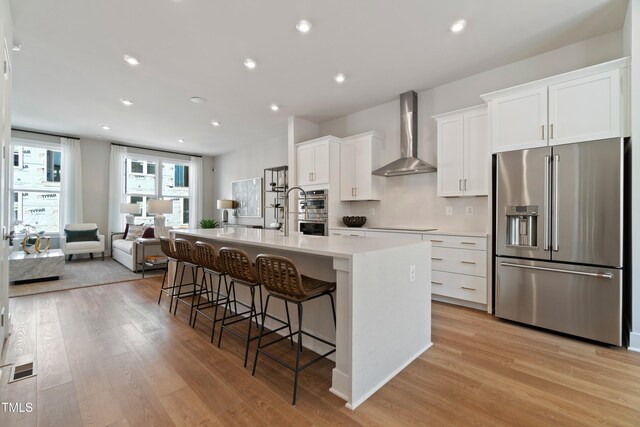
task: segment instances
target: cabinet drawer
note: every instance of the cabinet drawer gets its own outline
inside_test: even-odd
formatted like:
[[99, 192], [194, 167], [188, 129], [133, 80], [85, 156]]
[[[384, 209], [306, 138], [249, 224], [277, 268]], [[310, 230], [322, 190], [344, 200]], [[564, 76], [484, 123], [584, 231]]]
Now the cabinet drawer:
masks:
[[439, 247], [433, 247], [431, 259], [432, 270], [451, 272], [486, 277], [486, 270], [487, 266], [486, 251], [482, 251], [462, 249], [458, 249]]
[[430, 241], [433, 247], [442, 247], [466, 249], [470, 249], [486, 251], [487, 247], [487, 241], [486, 237], [470, 237], [462, 236], [440, 235], [427, 234], [423, 235], [423, 241]]
[[487, 297], [486, 278], [459, 274], [436, 271], [432, 271], [431, 285], [432, 293], [438, 295], [484, 304], [487, 304]]
[[377, 237], [390, 238], [410, 242], [418, 242], [422, 241], [421, 235], [416, 233], [398, 233], [382, 231], [372, 231], [366, 230], [366, 237]]
[[331, 235], [352, 236], [357, 236], [364, 237], [365, 235], [365, 231], [363, 230], [346, 230], [348, 229], [342, 230], [332, 229], [329, 234]]

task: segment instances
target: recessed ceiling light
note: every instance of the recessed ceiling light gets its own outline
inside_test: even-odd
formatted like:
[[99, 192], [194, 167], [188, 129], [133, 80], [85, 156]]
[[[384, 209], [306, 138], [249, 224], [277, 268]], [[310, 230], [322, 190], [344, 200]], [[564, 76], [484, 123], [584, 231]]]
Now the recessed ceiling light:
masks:
[[11, 49], [12, 51], [17, 52], [21, 51], [21, 45], [19, 44], [14, 44]]
[[277, 104], [273, 103], [270, 105], [270, 109], [275, 112], [279, 110], [279, 106]]
[[251, 70], [256, 68], [257, 66], [257, 62], [254, 60], [250, 58], [246, 58], [244, 62], [244, 65], [246, 68]]
[[310, 31], [312, 27], [312, 24], [308, 21], [303, 19], [298, 22], [296, 26], [297, 30], [302, 33], [306, 33]]
[[193, 96], [195, 97], [191, 97], [190, 100], [192, 103], [199, 104], [203, 104], [207, 102], [207, 101], [205, 98], [201, 97]]
[[104, 130], [109, 130], [112, 128], [106, 125], [104, 125], [100, 127]]
[[184, 139], [178, 139], [177, 141], [180, 143], [184, 143], [185, 142]]
[[133, 101], [126, 99], [120, 98], [120, 102], [124, 105], [126, 106], [130, 106], [133, 105]]
[[342, 73], [338, 73], [334, 78], [337, 83], [342, 83], [344, 82], [346, 78], [344, 74]]
[[124, 56], [123, 54], [123, 58], [129, 65], [136, 66], [140, 64], [140, 63], [137, 58], [134, 57], [127, 54], [125, 54]]
[[218, 127], [220, 126], [220, 122], [213, 120], [212, 119], [211, 123], [214, 127]]
[[450, 27], [450, 31], [456, 33], [458, 33], [465, 29], [466, 25], [467, 25], [467, 21], [463, 19], [460, 19], [452, 24]]

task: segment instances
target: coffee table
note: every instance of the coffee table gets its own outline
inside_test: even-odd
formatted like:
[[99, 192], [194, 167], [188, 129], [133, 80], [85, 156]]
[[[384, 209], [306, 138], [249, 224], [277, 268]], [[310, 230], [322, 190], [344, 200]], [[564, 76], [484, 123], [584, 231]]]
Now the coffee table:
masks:
[[27, 254], [22, 251], [12, 251], [9, 256], [9, 282], [23, 282], [49, 278], [57, 279], [64, 274], [65, 256], [61, 249], [51, 249], [43, 253]]

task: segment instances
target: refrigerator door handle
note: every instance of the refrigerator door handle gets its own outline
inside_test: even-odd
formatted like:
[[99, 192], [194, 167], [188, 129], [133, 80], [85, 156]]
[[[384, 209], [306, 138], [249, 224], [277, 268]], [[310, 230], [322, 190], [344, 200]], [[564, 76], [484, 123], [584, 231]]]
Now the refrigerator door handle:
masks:
[[614, 278], [612, 273], [595, 273], [580, 271], [575, 271], [563, 269], [550, 268], [546, 267], [532, 266], [513, 263], [503, 261], [499, 264], [502, 266], [519, 268], [535, 270], [562, 273], [584, 276], [595, 277], [597, 278], [610, 279]]
[[543, 218], [544, 224], [543, 223], [544, 244], [543, 248], [545, 252], [549, 250], [549, 223], [551, 214], [550, 211], [550, 206], [551, 204], [549, 198], [550, 184], [549, 180], [550, 174], [550, 167], [549, 167], [551, 159], [549, 155], [545, 155], [544, 158], [544, 195], [543, 199], [544, 204], [543, 208], [544, 216]]
[[554, 186], [553, 193], [553, 207], [552, 228], [553, 226], [552, 239], [553, 251], [558, 252], [559, 250], [559, 243], [558, 239], [559, 225], [558, 226], [559, 218], [558, 214], [559, 180], [559, 155], [555, 154], [553, 157], [553, 168], [554, 166], [553, 181]]

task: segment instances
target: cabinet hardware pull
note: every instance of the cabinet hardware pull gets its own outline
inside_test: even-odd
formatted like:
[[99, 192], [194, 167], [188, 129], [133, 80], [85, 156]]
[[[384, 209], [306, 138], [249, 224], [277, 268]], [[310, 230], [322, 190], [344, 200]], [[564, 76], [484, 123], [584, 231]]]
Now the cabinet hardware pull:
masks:
[[459, 191], [462, 191], [462, 179], [459, 179]]
[[431, 260], [440, 261], [444, 260], [441, 258], [439, 258], [431, 257]]
[[462, 260], [464, 261], [460, 261], [461, 263], [466, 264], [471, 264], [475, 265], [476, 263], [477, 262], [470, 261], [466, 261]]
[[312, 173], [308, 173], [309, 179], [309, 181], [312, 181]]
[[352, 189], [352, 197], [355, 197], [354, 190], [353, 186]]
[[441, 243], [444, 241], [440, 240], [432, 239], [429, 241], [436, 243]]
[[467, 191], [467, 179], [465, 179], [467, 178], [463, 179], [463, 190], [466, 191]]
[[356, 186], [355, 191], [355, 196], [357, 197], [358, 194], [357, 189], [358, 189]]
[[464, 286], [461, 286], [461, 288], [467, 290], [471, 290], [475, 291], [476, 289], [477, 288], [472, 288]]
[[461, 244], [466, 245], [477, 245], [475, 244], [477, 243], [473, 242], [462, 241]]
[[550, 139], [553, 139], [554, 137], [554, 125], [552, 124], [550, 124]]
[[545, 135], [544, 131], [545, 125], [542, 125], [541, 128], [541, 139], [543, 140], [545, 139]]
[[443, 283], [441, 282], [431, 281], [431, 284], [438, 285], [443, 285]]
[[553, 183], [554, 187], [553, 202], [552, 225], [553, 229], [552, 234], [552, 250], [558, 253], [559, 249], [559, 224], [558, 226], [559, 218], [558, 214], [559, 210], [558, 208], [559, 202], [558, 196], [559, 188], [559, 178], [560, 174], [559, 167], [559, 160], [560, 162], [559, 154], [554, 154], [553, 156], [554, 178]]
[[584, 276], [601, 278], [608, 279], [613, 279], [613, 274], [608, 272], [602, 273], [596, 273], [580, 271], [575, 271], [563, 269], [559, 269], [544, 267], [532, 266], [513, 263], [505, 262], [501, 262], [500, 265], [503, 266], [519, 268], [535, 270], [546, 271]]
[[544, 212], [543, 216], [544, 224], [543, 228], [544, 240], [543, 247], [544, 251], [549, 251], [549, 225], [551, 216], [550, 209], [551, 205], [549, 196], [550, 188], [550, 169], [551, 157], [548, 155], [544, 155], [544, 185], [543, 208]]

